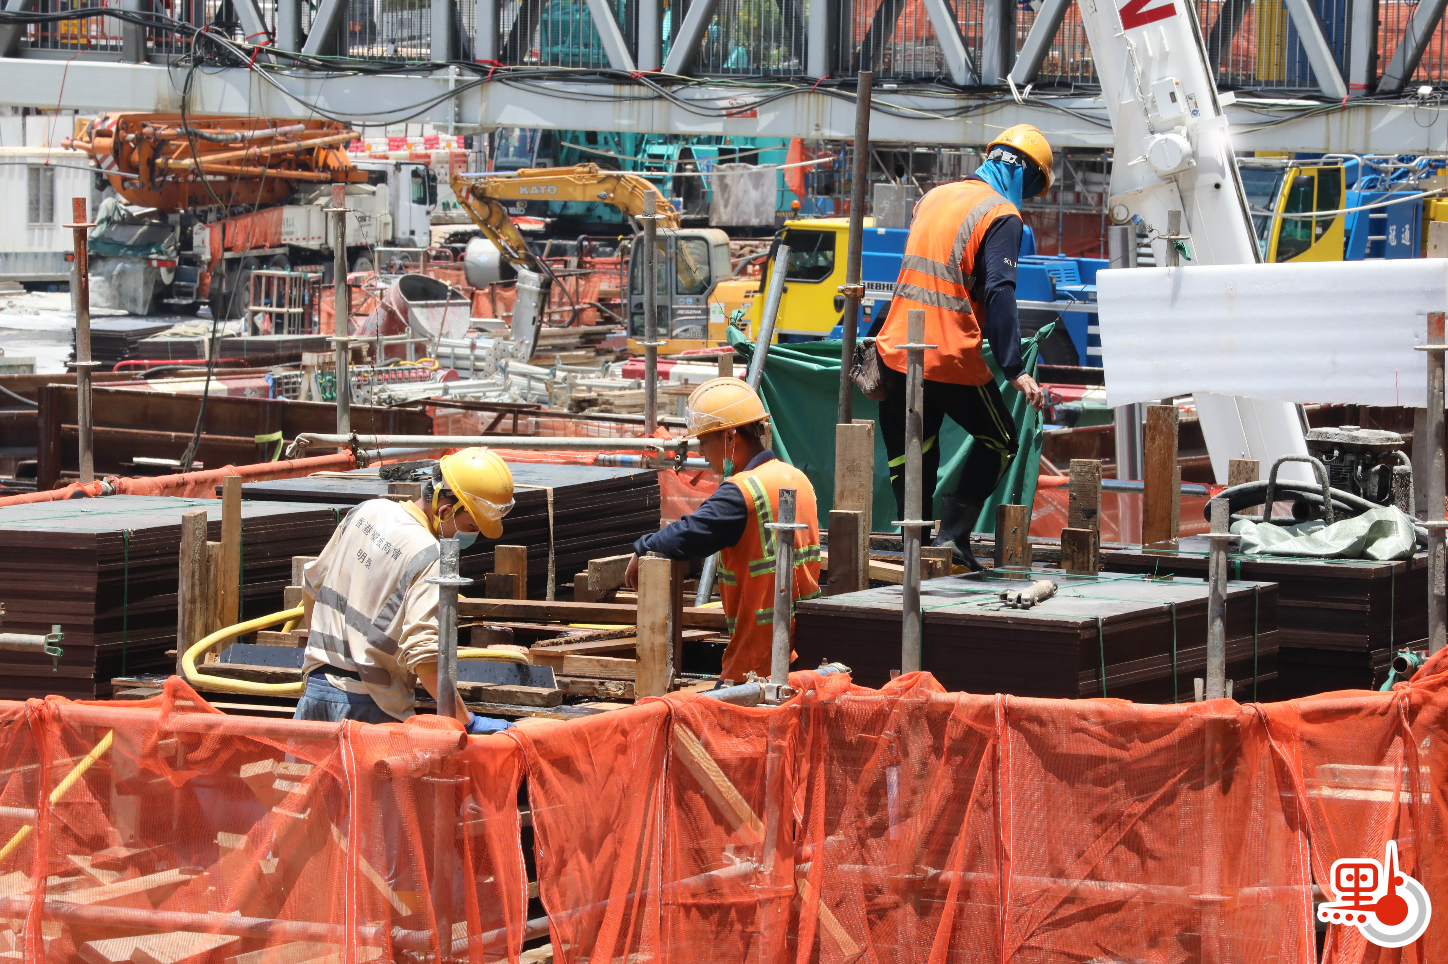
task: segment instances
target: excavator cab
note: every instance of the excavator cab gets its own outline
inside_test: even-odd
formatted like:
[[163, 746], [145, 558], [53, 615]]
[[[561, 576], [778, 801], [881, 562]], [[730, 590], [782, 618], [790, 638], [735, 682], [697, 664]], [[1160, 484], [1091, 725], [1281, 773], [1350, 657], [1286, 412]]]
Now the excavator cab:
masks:
[[[655, 267], [658, 339], [667, 343], [660, 347], [660, 354], [670, 354], [709, 346], [709, 299], [719, 282], [729, 278], [731, 270], [728, 235], [717, 229], [662, 230], [658, 231]], [[644, 243], [640, 234], [635, 239], [630, 256], [627, 302], [629, 346], [639, 351], [645, 338]]]

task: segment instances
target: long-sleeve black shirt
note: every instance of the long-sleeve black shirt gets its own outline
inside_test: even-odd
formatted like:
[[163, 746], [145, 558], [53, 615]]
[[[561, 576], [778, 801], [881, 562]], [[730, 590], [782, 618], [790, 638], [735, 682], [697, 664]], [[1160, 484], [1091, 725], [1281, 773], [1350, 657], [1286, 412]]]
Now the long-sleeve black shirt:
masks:
[[[988, 230], [977, 252], [974, 265], [974, 283], [971, 293], [972, 298], [984, 307], [984, 318], [977, 319], [984, 337], [990, 346], [996, 362], [1007, 379], [1014, 379], [1024, 370], [1020, 350], [1020, 329], [1016, 295], [1016, 275], [1023, 231], [1022, 220], [1015, 215], [996, 219]], [[983, 180], [972, 175], [966, 179]]]
[[[640, 537], [634, 544], [634, 552], [642, 557], [649, 552], [655, 552], [672, 559], [705, 558], [722, 549], [737, 545], [744, 535], [748, 520], [748, 506], [743, 492], [736, 483], [726, 480], [697, 510], [657, 532]], [[772, 450], [764, 450], [743, 468], [749, 470], [776, 458]]]

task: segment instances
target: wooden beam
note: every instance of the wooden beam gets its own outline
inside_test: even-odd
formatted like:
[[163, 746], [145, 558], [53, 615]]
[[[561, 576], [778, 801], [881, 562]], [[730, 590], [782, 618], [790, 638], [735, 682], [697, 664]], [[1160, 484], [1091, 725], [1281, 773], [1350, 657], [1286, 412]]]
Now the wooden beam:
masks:
[[1227, 486], [1231, 487], [1260, 480], [1260, 461], [1253, 459], [1229, 459]]
[[176, 674], [182, 675], [182, 658], [187, 649], [205, 635], [204, 627], [207, 621], [208, 585], [207, 510], [195, 510], [184, 514], [182, 519], [178, 582], [177, 653]]
[[996, 568], [1031, 568], [1031, 549], [1029, 541], [1030, 509], [1025, 505], [1004, 504], [997, 506], [996, 521], [994, 564]]
[[1066, 573], [1081, 574], [1095, 574], [1098, 570], [1098, 556], [1095, 530], [1089, 529], [1064, 528], [1061, 535], [1062, 555], [1062, 568]]
[[637, 609], [637, 663], [635, 679], [635, 697], [662, 696], [671, 688], [677, 668], [676, 660], [680, 645], [682, 607], [677, 587], [682, 580], [682, 564], [672, 560], [652, 556], [639, 560], [639, 599]]
[[490, 599], [505, 599], [509, 600], [517, 598], [517, 585], [519, 581], [515, 574], [507, 572], [494, 572], [485, 574], [484, 585], [485, 596]]
[[530, 650], [533, 664], [553, 667], [556, 675], [632, 680], [636, 680], [639, 660], [627, 658], [560, 653], [551, 653], [545, 650]]
[[921, 580], [947, 576], [952, 574], [953, 566], [953, 551], [948, 547], [922, 546], [920, 550], [921, 554]]
[[528, 577], [527, 546], [497, 545], [494, 549], [494, 573], [508, 573], [516, 576], [513, 599], [528, 599], [527, 584]]
[[605, 593], [595, 592], [590, 588], [588, 572], [586, 570], [575, 574], [573, 581], [573, 601], [582, 602], [598, 602]]
[[[836, 429], [834, 493], [832, 509], [861, 512], [863, 517], [860, 531], [867, 534], [872, 531], [872, 512], [874, 492], [875, 433], [873, 421], [856, 420], [849, 424], [837, 424]], [[862, 538], [857, 571], [860, 581], [857, 589], [868, 589], [868, 538]]]
[[[862, 511], [834, 509], [829, 514], [829, 547], [835, 551], [834, 562], [828, 567], [825, 595], [829, 596], [858, 591], [862, 584], [861, 562], [868, 557], [868, 542], [863, 531], [865, 515]], [[868, 584], [868, 576], [864, 580]]]
[[676, 720], [672, 728], [673, 746], [676, 757], [697, 782], [707, 798], [714, 804], [733, 829], [743, 829], [747, 835], [746, 844], [764, 840], [764, 825], [745, 799], [710, 755], [696, 735], [684, 724]]
[[[512, 621], [586, 623], [624, 626], [637, 624], [639, 607], [630, 603], [582, 603], [563, 601], [529, 600], [497, 600], [466, 597], [459, 600], [459, 614], [461, 618], [503, 622]], [[683, 610], [681, 622], [682, 628], [705, 629], [723, 632], [727, 627], [724, 611], [716, 607], [688, 607]]]
[[238, 475], [223, 479], [221, 540], [221, 551], [216, 572], [217, 583], [213, 590], [218, 599], [218, 618], [220, 627], [231, 626], [240, 621], [242, 549], [242, 480]]
[[589, 560], [587, 574], [588, 586], [591, 591], [601, 594], [616, 590], [624, 586], [625, 573], [632, 557], [632, 553]]
[[1068, 498], [1068, 527], [1074, 529], [1086, 529], [1093, 532], [1094, 551], [1099, 552], [1100, 535], [1101, 480], [1102, 474], [1101, 461], [1092, 459], [1072, 459], [1070, 465], [1070, 478]]
[[1142, 546], [1174, 547], [1176, 533], [1172, 518], [1179, 515], [1180, 488], [1177, 471], [1178, 425], [1178, 411], [1175, 405], [1148, 405], [1144, 430], [1144, 480]]

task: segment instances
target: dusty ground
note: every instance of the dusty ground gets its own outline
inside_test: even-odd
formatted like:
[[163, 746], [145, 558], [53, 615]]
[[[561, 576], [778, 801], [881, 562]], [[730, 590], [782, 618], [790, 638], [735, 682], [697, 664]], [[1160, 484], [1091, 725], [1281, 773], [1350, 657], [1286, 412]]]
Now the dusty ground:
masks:
[[[57, 373], [66, 371], [65, 364], [72, 351], [75, 317], [69, 292], [2, 292], [0, 296], [0, 350], [7, 359], [35, 358], [35, 373]], [[127, 317], [123, 311], [92, 308], [92, 320], [99, 320], [108, 317]], [[198, 319], [179, 316], [164, 316], [156, 320], [179, 323]]]

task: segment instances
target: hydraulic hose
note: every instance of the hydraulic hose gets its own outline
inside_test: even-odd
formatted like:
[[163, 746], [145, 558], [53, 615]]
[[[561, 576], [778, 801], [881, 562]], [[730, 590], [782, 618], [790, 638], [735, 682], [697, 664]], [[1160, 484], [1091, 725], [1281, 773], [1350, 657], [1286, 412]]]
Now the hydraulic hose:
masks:
[[[1286, 519], [1278, 518], [1264, 519], [1260, 516], [1243, 516], [1238, 513], [1249, 507], [1262, 504], [1266, 496], [1267, 482], [1261, 480], [1242, 484], [1222, 490], [1218, 497], [1227, 498], [1234, 522], [1245, 517], [1255, 521], [1268, 521], [1280, 525], [1290, 525], [1304, 520], [1295, 518]], [[1289, 498], [1320, 513], [1323, 503], [1322, 491], [1317, 484], [1278, 479], [1273, 500]], [[1331, 488], [1330, 493], [1334, 508], [1339, 518], [1353, 517], [1380, 506], [1343, 489]], [[1427, 545], [1427, 530], [1415, 524], [1414, 528], [1419, 544]], [[1264, 507], [1264, 512], [1271, 512], [1270, 507]]]
[[[198, 670], [196, 660], [211, 648], [219, 644], [282, 622], [293, 625], [302, 618], [305, 610], [300, 606], [236, 624], [217, 631], [203, 638], [187, 649], [182, 658], [183, 677], [193, 686], [203, 685], [209, 689], [248, 695], [275, 696], [299, 696], [303, 691], [306, 682], [263, 683], [204, 674]], [[458, 649], [458, 660], [475, 659], [529, 663], [528, 657], [524, 654], [511, 651], [468, 647]]]

